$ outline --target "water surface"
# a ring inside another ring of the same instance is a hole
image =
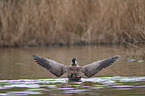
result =
[[[118,96],[127,95],[132,96],[145,95],[145,76],[114,76],[112,77],[105,77],[87,78],[82,78],[82,81],[80,82],[67,82],[67,78],[51,79],[27,79],[9,80],[0,80],[0,95],[7,95],[11,96],[20,95],[42,95],[46,96],[46,95],[65,96],[73,96],[73,94],[82,95],[82,96],[86,95],[86,96],[90,95],[97,96],[103,95],[108,96]]]
[[[52,47],[22,48],[1,48],[0,51],[0,95],[7,95],[11,96],[20,95],[37,95],[44,96],[48,95],[57,96],[74,96],[78,95],[87,96],[113,96],[111,95],[117,96],[128,95],[132,96],[136,96],[140,95],[144,96],[145,94],[144,89],[145,91],[145,65],[144,60],[138,60],[134,58],[124,58],[125,51],[121,47],[113,46],[84,46],[80,47],[76,46],[78,47]],[[120,56],[119,60],[110,66],[102,70],[92,78],[86,78],[84,75],[81,82],[67,82],[66,74],[65,76],[64,74],[61,78],[57,78],[46,70],[35,63],[32,57],[33,54],[52,59],[56,61],[66,65],[70,65],[71,61],[71,60],[74,56],[76,58],[79,65],[81,66],[94,62],[94,61],[102,59],[111,57],[116,55],[120,55]]]

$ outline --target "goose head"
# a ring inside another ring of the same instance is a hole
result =
[[[73,57],[72,61],[71,66],[78,66],[78,64],[75,57],[74,59]]]

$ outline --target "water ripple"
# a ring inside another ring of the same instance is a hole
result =
[[[125,90],[131,90],[129,91],[136,89],[140,91],[140,90],[145,89],[145,85],[144,80],[145,82],[145,76],[116,76],[112,77],[105,77],[87,78],[82,78],[82,81],[80,82],[67,82],[67,78],[48,79],[27,79],[9,80],[0,80],[0,96],[7,95],[28,95],[32,94],[32,95],[36,94],[40,94],[45,96],[45,94],[54,94],[58,95],[63,94],[96,94],[96,91],[101,94],[101,91],[99,91],[100,89],[103,90],[114,90],[118,91]],[[141,94],[145,94],[145,93],[143,93]]]

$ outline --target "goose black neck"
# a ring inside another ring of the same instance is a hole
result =
[[[74,64],[76,60],[76,58],[73,58],[72,61]]]

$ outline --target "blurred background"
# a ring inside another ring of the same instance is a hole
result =
[[[93,44],[120,44],[124,43],[143,44],[145,43],[145,4],[145,0],[87,0],[0,0],[0,47],[6,47],[29,46],[36,46],[41,45],[45,46],[54,45],[60,45]]]

